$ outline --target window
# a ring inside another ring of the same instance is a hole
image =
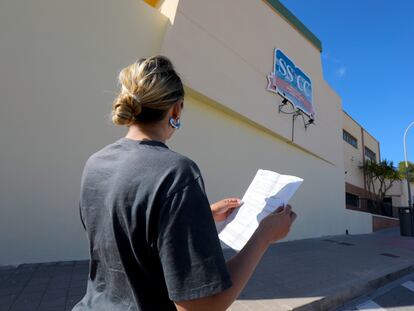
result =
[[[370,148],[365,147],[365,160],[369,160],[373,162],[376,162],[376,153],[369,149]]]
[[[359,197],[350,193],[346,193],[346,205],[348,205],[354,207],[359,207]]]
[[[357,139],[349,133],[347,131],[343,130],[343,140],[347,142],[351,145],[356,148],[358,148]]]

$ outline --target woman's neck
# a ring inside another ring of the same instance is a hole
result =
[[[168,137],[168,133],[167,135],[166,130],[158,125],[150,125],[134,124],[129,127],[129,129],[126,138],[132,139],[135,140],[150,140],[159,141],[163,143],[165,143]]]

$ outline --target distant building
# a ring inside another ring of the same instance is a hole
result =
[[[344,158],[346,190],[346,207],[350,209],[358,209],[361,207],[361,203],[360,199],[368,199],[368,196],[366,186],[366,180],[363,172],[360,167],[362,166],[365,161],[370,160],[378,163],[380,160],[380,143],[360,125],[349,115],[344,111],[343,130]]]
[[[343,129],[345,178],[346,208],[355,211],[367,213],[373,213],[372,203],[370,197],[366,184],[366,177],[361,169],[361,167],[365,161],[370,161],[377,162],[381,161],[380,154],[380,142],[368,132],[348,114],[344,111]],[[392,188],[387,191],[387,195],[384,199],[384,206],[373,214],[373,231],[388,227],[399,226],[398,215],[398,207],[408,206],[408,200],[406,180],[394,182]]]

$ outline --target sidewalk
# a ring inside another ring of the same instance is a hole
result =
[[[414,237],[399,237],[399,229],[390,229],[367,235],[326,237],[275,244],[265,255],[244,291],[230,309],[234,311],[251,310],[257,311],[266,310],[278,311],[293,310],[334,310],[350,300],[403,275],[414,271]],[[85,290],[88,265],[87,261],[22,265],[15,267],[0,267],[0,311],[34,310],[43,311],[71,310],[72,306],[81,298]],[[231,250],[225,250],[225,256],[231,256]]]
[[[388,229],[376,233],[364,235],[350,235],[327,237],[276,244],[267,252],[244,291],[233,305],[230,310],[234,311],[251,310],[257,311],[268,310],[301,310],[334,310],[346,302],[403,275],[414,271],[414,237],[401,237],[398,229]]]

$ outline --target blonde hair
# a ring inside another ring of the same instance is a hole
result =
[[[154,122],[162,120],[171,106],[178,101],[184,98],[184,90],[182,82],[175,70],[170,60],[164,56],[154,56],[147,59],[141,59],[121,70],[119,77],[119,82],[121,85],[121,91],[115,99],[113,103],[112,112],[112,120],[114,124],[130,126],[132,124],[138,122]]]

